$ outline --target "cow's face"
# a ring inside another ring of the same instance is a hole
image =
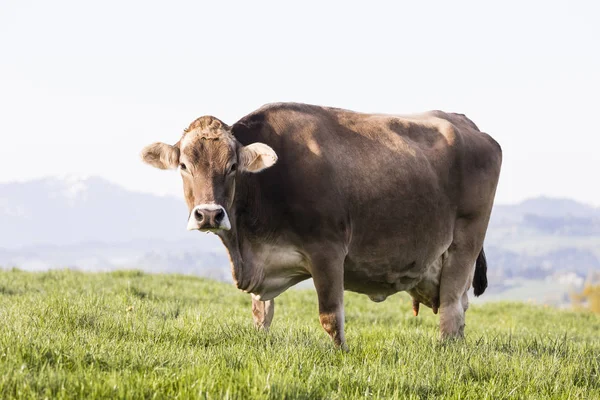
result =
[[[184,194],[190,213],[187,226],[189,230],[217,231],[231,229],[230,212],[234,201],[236,180],[243,179],[243,173],[256,173],[272,166],[278,160],[275,152],[268,146],[262,143],[254,143],[244,147],[231,135],[229,127],[214,117],[201,117],[192,123],[179,142],[172,146],[164,143],[155,143],[145,147],[142,152],[144,162],[161,169],[178,169],[183,179]]]

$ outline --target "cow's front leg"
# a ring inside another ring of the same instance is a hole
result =
[[[343,262],[345,255],[340,253],[336,253],[327,255],[322,253],[311,257],[312,262],[311,269],[314,284],[318,295],[319,311],[319,317],[321,324],[325,330],[333,340],[336,347],[347,350],[344,332],[344,277]]]
[[[265,301],[257,300],[253,294],[252,296],[252,310],[254,322],[254,326],[258,329],[264,330],[268,330],[271,324],[273,318],[274,312],[274,299]]]

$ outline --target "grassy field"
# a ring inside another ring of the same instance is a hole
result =
[[[418,318],[412,316],[409,298],[399,294],[378,305],[366,297],[350,293],[346,297],[346,324],[349,353],[335,351],[318,322],[316,297],[313,290],[290,290],[277,299],[273,326],[269,334],[253,330],[249,296],[228,285],[180,275],[150,275],[137,272],[94,274],[60,271],[37,273],[0,271],[0,398],[242,398],[470,398],[474,399],[531,398],[600,398],[600,317],[522,304],[502,303],[473,306],[467,313],[466,342],[441,344],[437,339],[438,317],[425,307]]]

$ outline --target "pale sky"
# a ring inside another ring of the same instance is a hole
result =
[[[513,203],[537,195],[568,197],[599,206],[600,133],[600,1],[589,1],[417,2],[314,2],[128,1],[0,0],[0,183],[56,175],[98,175],[134,190],[182,196],[180,179],[175,172],[160,171],[140,163],[140,148],[153,141],[177,142],[183,128],[198,116],[211,114],[230,124],[267,102],[293,101],[348,108],[356,111],[403,114],[434,109],[464,113],[503,146],[504,162],[496,202]]]

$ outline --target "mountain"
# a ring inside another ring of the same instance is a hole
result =
[[[588,277],[596,271],[600,271],[600,209],[568,199],[558,199],[539,197],[511,205],[498,205],[494,207],[487,233],[485,247],[488,258],[488,278],[490,282],[490,293],[498,295],[494,298],[520,300],[532,299],[548,303],[560,304],[568,300],[568,294],[571,290],[580,288]]]
[[[590,217],[588,216],[600,217],[600,208],[596,208],[570,199],[562,198],[551,198],[543,196],[537,198],[529,199],[514,205],[497,205],[494,209],[494,213],[497,217],[501,216],[505,217],[509,215],[520,217],[529,214],[538,215],[538,216],[555,218],[560,217]]]
[[[140,268],[157,272],[182,272],[222,278],[228,274],[228,260],[225,250],[217,237],[197,232],[189,232],[185,229],[188,212],[183,200],[172,197],[132,192],[100,178],[49,178],[20,183],[0,184],[0,265],[20,267],[33,270],[62,267],[102,270],[121,268]]]
[[[185,221],[188,213],[183,201],[170,197],[162,197],[129,191],[102,179],[93,177],[85,179],[43,179],[21,183],[0,184],[0,247],[11,248],[42,244],[67,245],[92,241],[120,242],[143,238],[168,238],[172,240],[185,238]]]
[[[206,276],[221,280],[230,280],[229,261],[225,250],[216,235],[188,232],[185,228],[188,211],[183,200],[173,197],[132,192],[100,178],[48,178],[19,183],[0,184],[0,266],[15,266],[31,270],[66,267],[85,270],[138,269],[154,272],[177,272]],[[489,298],[536,298],[545,301],[552,295],[561,303],[570,287],[580,286],[590,272],[600,270],[600,209],[571,200],[539,197],[511,205],[495,205],[486,238],[485,248],[488,258]]]
[[[494,207],[490,221],[486,238],[486,244],[525,255],[556,254],[558,250],[570,249],[574,252],[589,253],[600,258],[600,209],[567,199],[553,199],[544,197],[530,199],[516,205],[498,205]]]
[[[568,199],[555,199],[544,197],[526,200],[516,205],[498,205],[494,209],[490,223],[490,227],[497,228],[518,224],[529,227],[537,231],[555,234],[560,233],[579,235],[600,235],[600,209]]]

